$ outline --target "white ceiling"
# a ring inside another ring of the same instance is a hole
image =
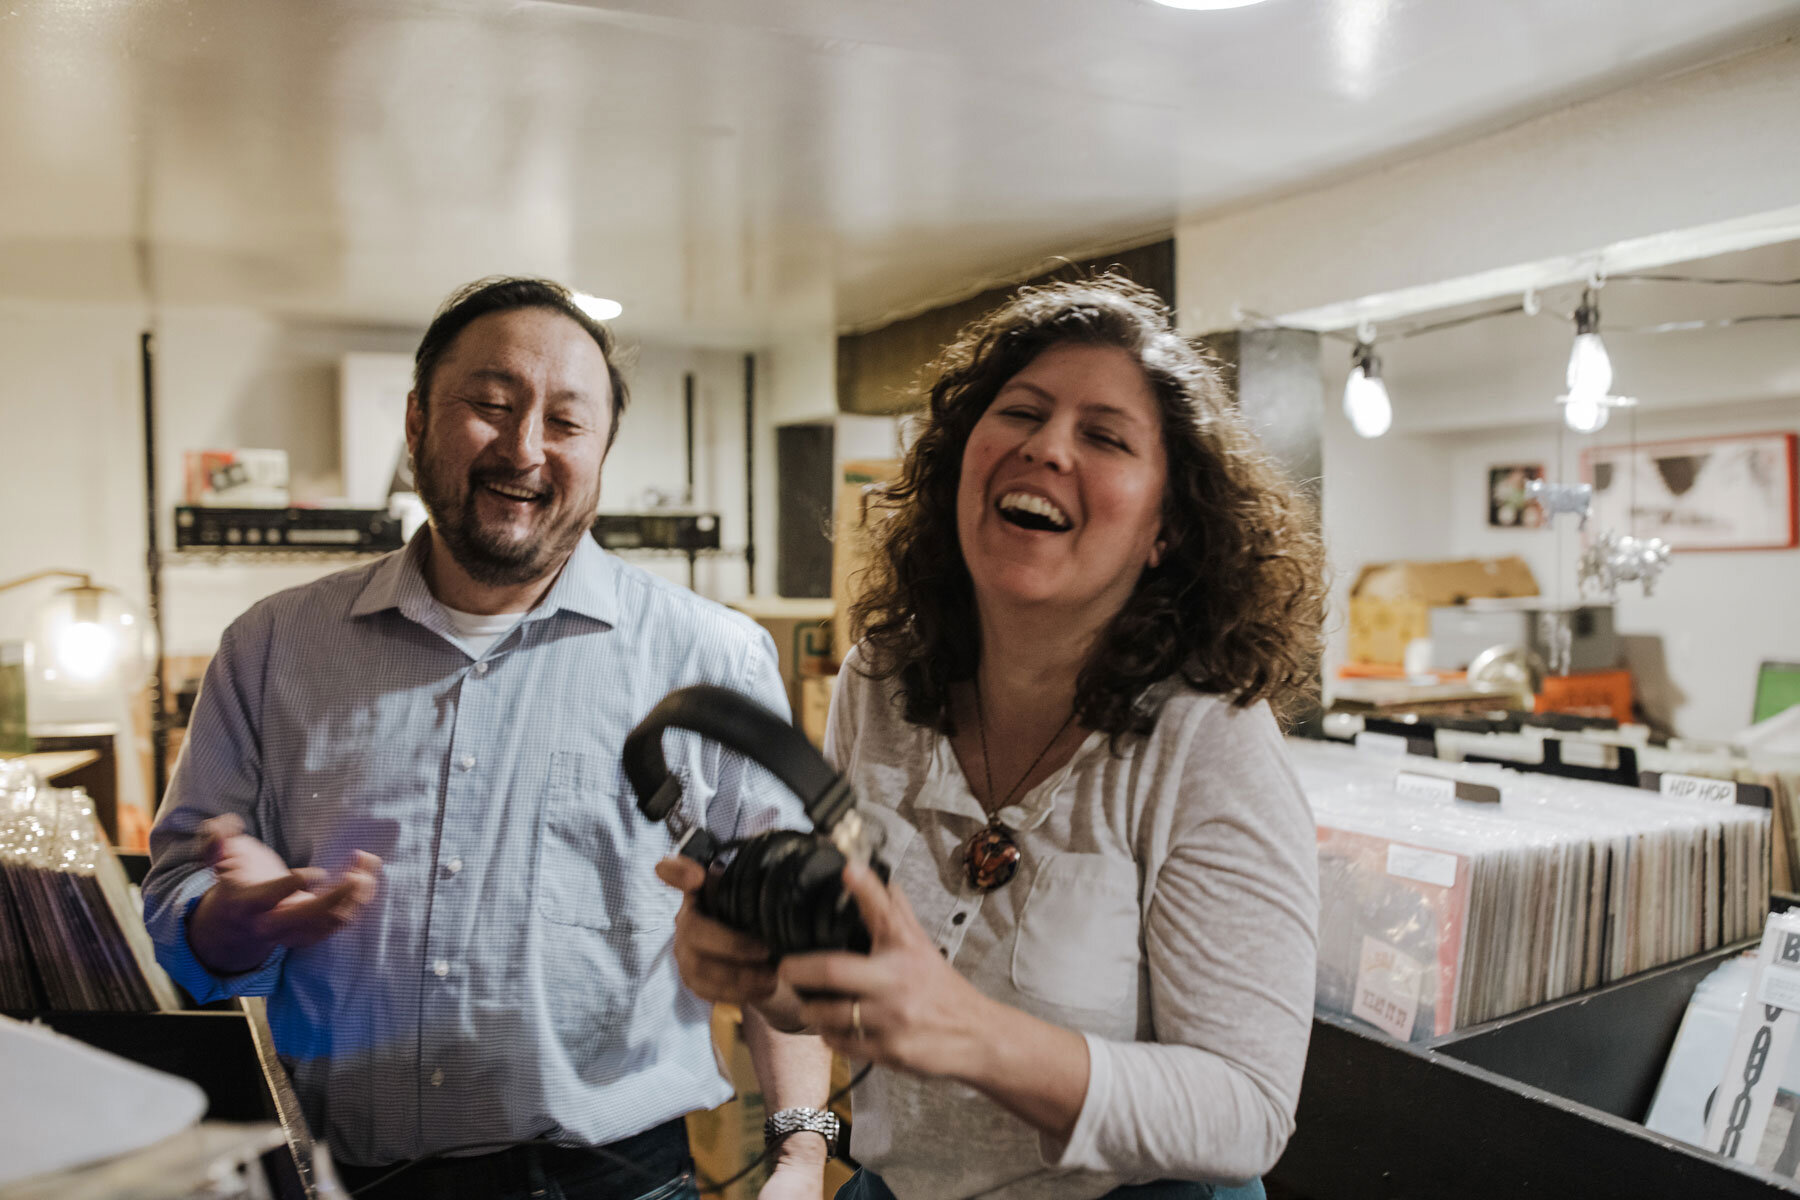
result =
[[[0,296],[235,304],[312,317],[417,326],[452,285],[491,271],[544,272],[625,303],[624,329],[647,340],[749,345],[803,329],[862,327],[1030,268],[1047,254],[1081,254],[1169,233],[1178,217],[1241,203],[1800,31],[1796,0],[1282,0],[1226,12],[1183,12],[1133,0],[13,0],[0,6]]]

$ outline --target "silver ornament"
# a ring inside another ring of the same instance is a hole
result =
[[[1578,568],[1578,577],[1584,590],[1604,591],[1609,599],[1616,600],[1620,582],[1641,582],[1646,598],[1652,594],[1655,581],[1667,563],[1671,553],[1669,544],[1660,538],[1639,538],[1609,530],[1595,538],[1583,553]]]
[[[1544,511],[1546,524],[1551,524],[1556,516],[1566,514],[1577,515],[1580,519],[1578,528],[1584,529],[1591,509],[1593,489],[1591,483],[1571,484],[1551,483],[1541,479],[1532,479],[1525,484],[1526,496],[1538,501]]]

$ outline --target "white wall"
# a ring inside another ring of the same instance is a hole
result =
[[[141,312],[133,306],[20,305],[0,301],[0,512],[5,532],[0,539],[0,582],[53,566],[84,571],[143,603],[145,520],[142,500],[143,458],[138,336],[143,327]],[[0,594],[0,639],[25,635],[32,610],[57,585],[45,583]]]

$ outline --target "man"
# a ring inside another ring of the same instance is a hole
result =
[[[667,827],[641,818],[619,761],[624,735],[671,689],[700,682],[730,686],[785,712],[771,640],[750,621],[607,555],[587,534],[598,503],[602,466],[628,399],[608,331],[582,313],[566,290],[548,281],[500,278],[471,285],[446,302],[419,345],[406,440],[430,522],[403,551],[259,602],[229,627],[211,664],[153,840],[145,913],[163,964],[198,1000],[261,994],[312,1128],[329,1142],[349,1186],[373,1197],[547,1195],[595,1198],[692,1195],[682,1115],[729,1098],[708,1039],[709,1007],[680,985],[669,946],[680,895],[657,881],[653,864],[671,850]],[[668,735],[665,749],[705,827],[735,837],[798,819],[798,803],[739,757],[689,735]],[[778,1035],[750,1013],[744,1031],[771,1109],[824,1106],[830,1058],[817,1039]],[[820,1196],[824,1138],[800,1132],[784,1139],[765,1200]]]

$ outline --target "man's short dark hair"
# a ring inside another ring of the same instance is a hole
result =
[[[599,346],[606,362],[611,394],[611,411],[607,445],[610,449],[628,400],[627,386],[616,362],[615,340],[610,331],[581,308],[570,290],[557,282],[541,278],[492,276],[465,285],[448,297],[432,320],[415,353],[414,387],[422,407],[427,407],[431,382],[439,361],[460,333],[473,321],[488,314],[540,307],[562,314],[581,326]]]

